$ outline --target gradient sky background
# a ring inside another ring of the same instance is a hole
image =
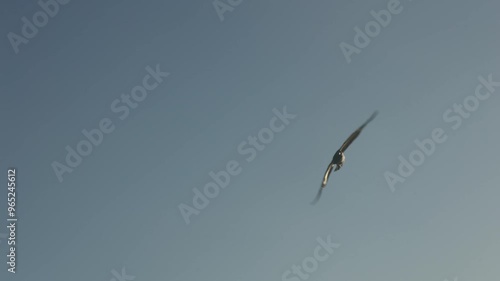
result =
[[[111,271],[123,268],[138,281],[237,280],[281,280],[282,273],[312,254],[318,237],[330,237],[342,246],[312,274],[309,280],[377,281],[398,280],[414,281],[473,280],[499,280],[498,254],[500,250],[499,198],[500,88],[454,131],[441,114],[473,93],[479,77],[492,73],[495,81],[500,81],[499,2],[494,0],[463,1],[402,1],[403,11],[348,65],[338,45],[343,41],[352,44],[355,26],[363,27],[372,18],[369,12],[386,8],[388,0],[364,1],[245,1],[220,21],[211,1],[70,1],[16,55],[7,38],[7,32],[20,33],[23,15],[30,18],[39,8],[35,1],[8,1],[0,9],[1,113],[1,182],[6,183],[7,167],[18,168],[18,273],[11,275],[2,265],[0,280],[112,280]],[[209,172],[222,170],[230,159],[241,163],[242,172],[187,226],[178,211],[179,203],[191,204],[193,187],[201,188],[210,181]],[[104,117],[111,118],[117,128],[60,183],[51,168],[52,161],[64,161],[66,144],[74,147],[83,137],[80,130],[96,128]],[[434,127],[444,129],[449,138],[393,193],[384,178],[385,171],[396,172],[399,154],[406,158],[415,147],[414,140],[429,137]],[[121,122],[109,108],[112,101],[141,83],[147,65],[156,66],[172,74]],[[285,107],[298,117],[249,163],[237,151],[237,145],[266,126],[273,115],[272,109]],[[310,206],[327,165],[345,138],[376,109],[381,112],[347,151],[345,167],[333,175],[318,205]],[[2,184],[0,218],[5,227],[7,185]],[[1,261],[5,261],[6,240],[0,240]]]

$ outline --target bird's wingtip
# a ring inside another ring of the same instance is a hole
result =
[[[323,184],[318,191],[317,195],[316,196],[312,202],[309,204],[313,205],[317,205],[316,204],[319,200],[321,196],[322,192],[324,188]]]

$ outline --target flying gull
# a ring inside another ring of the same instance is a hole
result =
[[[346,150],[359,135],[366,125],[372,121],[377,115],[379,111],[375,111],[368,120],[359,127],[356,131],[352,133],[337,151],[335,154],[324,175],[322,183],[317,195],[313,202],[310,204],[316,204],[319,200],[321,196],[323,190],[327,184],[329,178],[332,170],[337,171],[343,166],[345,159],[344,153]]]

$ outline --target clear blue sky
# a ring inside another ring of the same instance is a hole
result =
[[[442,114],[474,93],[480,75],[500,82],[499,1],[490,0],[468,1],[401,1],[402,11],[348,63],[339,46],[343,42],[353,44],[356,26],[363,28],[372,18],[369,11],[386,9],[388,1],[244,1],[221,20],[210,1],[69,1],[16,53],[7,36],[10,31],[21,35],[22,17],[30,18],[41,9],[35,1],[2,4],[0,33],[5,35],[0,45],[1,174],[5,176],[7,167],[18,167],[18,273],[14,275],[0,269],[0,280],[112,280],[112,270],[120,271],[122,267],[137,280],[222,280],[226,281],[281,280],[284,272],[313,254],[318,238],[330,238],[341,246],[313,272],[308,280],[437,281],[450,280],[496,280],[500,274],[498,265],[500,176],[498,172],[500,87],[455,130]],[[193,188],[202,189],[211,179],[208,172],[223,170],[232,159],[240,164],[241,171],[187,226],[178,208],[181,203],[192,205]],[[397,173],[400,155],[407,159],[416,146],[413,141],[430,137],[433,130],[442,127],[448,138],[392,193],[384,176],[387,171]],[[74,147],[85,138],[80,131],[97,128],[102,118],[110,118],[115,129],[60,182],[51,165],[55,161],[65,164],[66,146]],[[249,163],[238,150],[239,144],[269,125],[274,109],[284,108],[297,116]],[[110,104],[142,83],[147,67],[159,65],[162,71],[171,73],[122,121]],[[346,152],[346,163],[341,170],[333,174],[318,206],[311,206],[327,164],[348,135],[376,110],[381,112]],[[0,220],[6,225],[6,187],[0,194]],[[0,235],[0,254],[6,256],[6,242]]]

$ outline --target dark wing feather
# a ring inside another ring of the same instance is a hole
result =
[[[353,132],[343,144],[339,150],[343,152],[344,152],[360,134],[361,132],[368,123],[369,123],[377,116],[378,112],[379,111],[375,111],[368,120],[364,123],[354,132]]]
[[[311,205],[315,205],[319,200],[321,196],[322,192],[324,188],[325,187],[320,187],[320,189],[319,189],[317,194],[315,198],[311,203]]]

